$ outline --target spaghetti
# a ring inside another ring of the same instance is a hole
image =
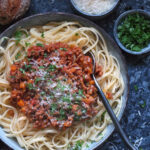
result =
[[[84,54],[91,50],[94,54],[98,65],[102,66],[102,70],[103,74],[101,76],[97,76],[98,81],[116,114],[119,114],[122,102],[122,96],[124,89],[124,83],[121,75],[120,70],[119,64],[116,58],[109,53],[104,39],[100,33],[96,29],[88,27],[83,27],[79,24],[75,22],[52,22],[48,24],[43,26],[33,27],[29,30],[23,29],[18,29],[13,37],[9,38],[6,46],[0,46],[0,124],[6,132],[8,137],[15,137],[22,148],[23,147],[28,150],[31,149],[41,149],[39,150],[48,149],[52,150],[59,149],[64,150],[72,148],[73,149],[86,149],[86,147],[90,146],[91,141],[99,141],[102,137],[104,130],[110,122],[110,118],[108,116],[102,103],[97,96],[96,100],[96,104],[95,108],[98,113],[92,119],[77,123],[70,127],[65,130],[59,131],[52,127],[43,128],[42,130],[35,128],[28,118],[14,106],[11,103],[10,96],[11,98],[11,89],[9,83],[8,77],[10,70],[12,64],[24,59],[26,55],[27,49],[35,45],[43,44],[48,45],[51,41],[52,43],[59,42],[66,43],[70,46],[76,46],[81,48]],[[1,39],[1,44],[4,39],[5,38]],[[111,98],[109,93],[112,94]]]

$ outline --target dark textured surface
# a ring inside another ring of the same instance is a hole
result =
[[[130,89],[129,98],[126,110],[121,122],[122,126],[123,127],[132,143],[134,143],[141,150],[150,150],[150,78],[150,55],[148,54],[145,56],[133,56],[122,53],[124,54],[127,61],[128,66],[128,70],[130,78]],[[113,30],[114,22],[121,13],[129,9],[139,8],[144,9],[150,11],[150,0],[122,0],[119,6],[113,14],[107,17],[102,20],[95,22],[107,31],[113,38]],[[31,0],[31,5],[29,10],[26,16],[39,13],[53,11],[57,12],[58,11],[73,13],[69,3],[69,0]],[[103,147],[97,149],[104,150],[126,150],[125,146],[124,145],[117,132],[114,132],[114,133],[109,139],[103,146]],[[0,150],[10,150],[7,146],[0,141]],[[0,26],[0,32],[4,30],[7,26]]]

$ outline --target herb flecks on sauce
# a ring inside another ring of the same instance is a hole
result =
[[[97,113],[95,107],[96,103],[97,91],[93,83],[94,83],[91,77],[92,69],[92,61],[90,57],[83,54],[82,50],[78,47],[72,46],[62,43],[55,43],[47,45],[39,44],[35,46],[30,47],[27,51],[27,56],[23,60],[16,62],[11,66],[10,77],[9,79],[12,90],[11,95],[12,104],[18,107],[29,119],[33,123],[36,128],[45,128],[51,126],[60,129],[64,129],[71,126],[74,122],[89,119]],[[99,66],[97,73],[98,76],[102,75],[102,71]]]
[[[140,51],[144,48],[148,46],[150,43],[150,20],[145,18],[144,16],[137,13],[136,14],[132,14],[128,15],[125,19],[118,27],[118,37],[123,45],[128,49],[132,50],[133,51]]]

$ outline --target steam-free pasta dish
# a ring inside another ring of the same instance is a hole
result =
[[[15,137],[22,148],[23,146],[26,150],[35,149],[44,150],[48,149],[53,150],[74,150],[85,149],[89,147],[91,142],[98,141],[103,137],[103,133],[105,129],[111,122],[99,97],[98,96],[94,81],[91,76],[93,67],[92,60],[86,53],[90,50],[95,55],[96,61],[96,70],[95,75],[104,93],[116,114],[119,114],[122,102],[122,97],[124,89],[124,84],[122,76],[120,72],[120,67],[116,58],[108,51],[106,43],[102,35],[95,29],[91,27],[84,27],[76,22],[52,22],[42,26],[33,27],[29,29],[19,28],[10,39],[5,37],[1,39],[0,54],[0,125],[2,126],[8,137]],[[7,44],[1,44],[7,39]]]
[[[75,4],[77,7],[78,8],[82,11],[90,15],[99,15],[105,13],[110,10],[116,5],[117,1],[118,0],[73,0]]]

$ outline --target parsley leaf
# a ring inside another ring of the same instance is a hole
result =
[[[60,50],[67,51],[67,49],[65,48],[60,48]]]
[[[71,101],[69,97],[67,95],[66,97],[62,97],[62,99],[65,103],[66,102],[70,103]]]
[[[18,44],[21,40],[21,39],[24,34],[27,38],[28,36],[29,35],[25,32],[20,30],[17,30],[14,34],[14,36],[16,40],[16,45],[18,45]]]
[[[58,120],[62,120],[65,119],[66,115],[65,117],[65,111],[62,109],[61,108],[59,112],[60,114],[60,118],[59,116]]]
[[[104,121],[104,117],[106,113],[106,112],[105,110],[102,114],[101,119],[101,121]]]
[[[49,65],[48,68],[47,72],[48,71],[55,71],[56,67],[55,65]]]
[[[45,37],[44,32],[41,33],[41,34],[42,39],[43,38]]]
[[[80,35],[78,34],[80,33],[75,33],[76,36]]]
[[[22,68],[18,69],[24,74],[25,74],[25,70]]]
[[[31,43],[27,42],[25,42],[25,46],[27,47],[30,46]]]
[[[137,93],[138,91],[138,86],[136,85],[134,85],[134,89]]]
[[[41,43],[37,43],[36,46],[43,47],[45,46]]]
[[[73,148],[73,150],[81,150],[84,143],[84,141],[80,140],[78,140]]]
[[[44,96],[46,94],[43,90],[40,94],[42,95],[40,96]]]
[[[145,108],[146,104],[146,101],[144,101],[143,104],[140,104],[141,108]]]
[[[28,89],[33,90],[31,89],[35,89],[35,87],[32,87],[34,86],[30,83],[27,83],[26,85]]]
[[[21,56],[21,53],[19,51],[15,57],[16,60],[20,58],[19,57]]]
[[[20,41],[23,34],[22,31],[17,30],[14,35],[16,40],[16,44],[17,46]]]
[[[44,53],[44,57],[46,58],[47,57],[47,53]]]
[[[51,104],[50,109],[53,114],[54,112],[57,108],[57,104]]]
[[[44,69],[46,67],[42,66],[39,66],[39,69]]]
[[[79,91],[78,89],[78,93],[80,96],[84,96],[83,92],[84,91],[80,89]]]
[[[36,84],[43,79],[39,78],[36,78],[35,80],[35,84]]]
[[[94,140],[90,140],[91,142],[91,144],[97,142]]]
[[[31,69],[31,65],[26,65],[25,63],[25,70]]]

